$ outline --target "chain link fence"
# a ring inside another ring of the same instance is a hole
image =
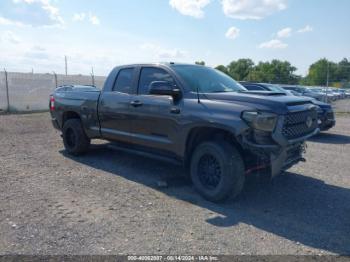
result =
[[[64,85],[93,85],[99,88],[103,87],[106,77],[102,76],[84,75],[66,75],[51,73],[53,74],[44,74],[22,73],[0,71],[0,112],[30,112],[48,110],[49,96],[54,90],[56,87]],[[343,103],[336,103],[340,105],[340,109],[336,106],[336,111],[341,110],[341,112],[348,112],[349,108],[349,99],[346,99]]]
[[[56,87],[63,85],[94,85],[102,89],[106,77],[100,76],[72,75],[46,74],[19,73],[2,71],[0,74],[0,111],[13,112],[22,112],[29,111],[27,112],[48,110],[48,103],[49,96]]]

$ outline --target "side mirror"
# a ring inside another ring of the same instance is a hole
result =
[[[152,95],[166,95],[171,96],[175,99],[177,99],[181,97],[181,93],[180,89],[179,89],[171,83],[166,81],[154,81],[150,83],[149,93]]]

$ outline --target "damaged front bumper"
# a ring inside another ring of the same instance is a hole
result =
[[[321,131],[326,131],[330,129],[336,125],[335,115],[334,114],[333,110],[328,110],[319,115],[318,120],[319,127]]]
[[[272,134],[272,138],[277,143],[265,144],[259,144],[251,141],[245,135],[242,142],[243,147],[251,153],[256,156],[265,164],[264,167],[269,168],[271,173],[271,177],[275,177],[284,171],[290,168],[294,165],[300,162],[304,162],[303,153],[305,153],[306,147],[305,141],[311,137],[319,133],[321,131],[317,128],[311,133],[302,137],[296,139],[288,140],[283,137],[280,133],[276,133]]]

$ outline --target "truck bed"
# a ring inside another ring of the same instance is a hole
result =
[[[98,115],[98,102],[101,91],[99,88],[92,86],[83,86],[78,85],[74,86],[64,86],[60,87],[55,90],[55,104],[56,110],[59,120],[63,119],[65,113],[70,112],[74,112],[80,116],[84,118],[83,124],[86,132],[89,136],[94,137],[98,137],[100,134],[100,127]]]

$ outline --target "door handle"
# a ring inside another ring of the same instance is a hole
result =
[[[175,114],[179,114],[181,112],[179,108],[175,107],[173,107],[170,109],[170,113]]]
[[[143,105],[143,103],[141,101],[138,100],[130,102],[131,105],[135,107],[138,107]]]

